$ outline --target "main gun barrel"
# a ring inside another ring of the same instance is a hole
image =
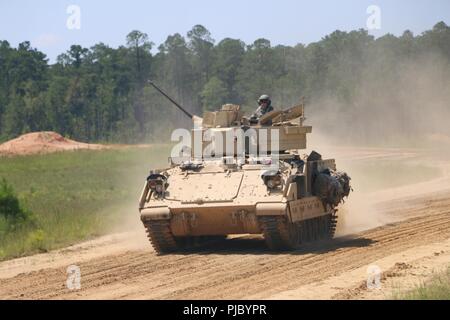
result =
[[[151,85],[159,92],[171,102],[177,107],[186,115],[190,118],[192,119],[194,116],[186,110],[161,89],[157,86],[151,81],[149,79],[148,83]]]

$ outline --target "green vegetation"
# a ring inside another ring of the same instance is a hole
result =
[[[394,299],[405,300],[450,300],[450,265],[447,270],[439,274],[436,274],[430,281],[423,283],[419,285],[415,288],[409,291],[400,293],[394,293]]]
[[[138,221],[137,203],[139,195],[149,169],[167,165],[167,156],[171,150],[169,146],[162,145],[149,148],[126,148],[114,150],[65,152],[46,155],[0,158],[0,176],[7,180],[0,183],[0,260],[41,251],[45,251],[69,245],[81,240],[101,235],[113,231],[119,231],[132,221]]]
[[[365,30],[347,32],[335,31],[317,42],[306,45],[284,46],[272,46],[268,39],[258,39],[249,45],[238,39],[227,38],[216,43],[209,31],[201,25],[194,26],[185,37],[177,33],[169,36],[155,51],[147,34],[135,30],[128,34],[125,45],[113,48],[101,42],[88,49],[73,44],[68,51],[60,55],[55,64],[50,65],[44,54],[31,47],[29,42],[23,42],[13,49],[7,41],[0,41],[0,141],[31,131],[53,130],[65,136],[84,141],[133,142],[155,142],[167,138],[172,129],[191,124],[145,82],[151,78],[192,112],[199,115],[203,110],[218,109],[221,104],[230,102],[243,105],[247,111],[256,107],[256,100],[263,92],[272,95],[275,107],[290,106],[298,102],[300,96],[305,96],[313,104],[308,110],[309,118],[318,117],[329,120],[320,129],[339,139],[367,140],[374,137],[385,142],[407,137],[413,139],[422,130],[448,129],[443,112],[447,109],[450,67],[450,27],[440,21],[430,30],[418,35],[406,30],[400,37],[389,34],[376,39]],[[438,123],[432,125],[423,118],[435,119]]]
[[[32,242],[36,242],[33,244],[39,248],[40,244],[36,237],[40,233],[30,234],[34,230],[36,226],[34,216],[21,205],[17,196],[11,185],[3,178],[0,182],[0,243],[6,243],[9,239],[13,239],[15,234],[29,234]],[[5,255],[8,250],[4,250],[0,245],[0,259]]]
[[[12,187],[8,183],[4,178],[0,182],[0,215],[5,223],[9,228],[15,229],[16,225],[19,225],[31,220],[31,216],[29,212],[24,209],[20,204],[18,199]]]

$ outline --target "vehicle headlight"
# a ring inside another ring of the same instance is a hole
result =
[[[164,193],[168,185],[167,181],[167,177],[161,174],[157,174],[153,173],[148,176],[147,180],[149,188],[155,193],[160,195]]]
[[[261,176],[262,180],[263,178],[264,183],[269,189],[273,189],[278,187],[282,185],[283,183],[283,179],[280,172],[278,171],[271,170],[264,172]]]

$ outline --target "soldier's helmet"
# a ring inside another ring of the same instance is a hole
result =
[[[259,103],[257,104],[261,104],[262,101],[268,101],[270,105],[270,96],[265,94],[264,94],[260,96],[257,102]]]

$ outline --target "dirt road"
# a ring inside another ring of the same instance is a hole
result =
[[[102,299],[106,298],[119,299],[306,299],[310,298],[329,299],[385,298],[390,296],[395,288],[404,289],[428,277],[434,272],[446,267],[450,261],[450,180],[444,163],[441,177],[420,184],[416,192],[412,192],[412,186],[403,186],[389,192],[371,193],[371,200],[376,199],[376,211],[385,218],[379,227],[371,226],[367,230],[339,237],[329,242],[308,245],[296,252],[274,254],[266,250],[262,239],[258,236],[240,236],[205,246],[193,252],[174,255],[157,256],[143,238],[143,232],[136,235],[129,233],[110,236],[59,251],[0,263],[0,299]],[[382,287],[376,290],[366,289],[367,267],[377,265],[382,270]],[[73,264],[79,266],[81,271],[81,290],[70,290],[66,288],[67,267]]]

